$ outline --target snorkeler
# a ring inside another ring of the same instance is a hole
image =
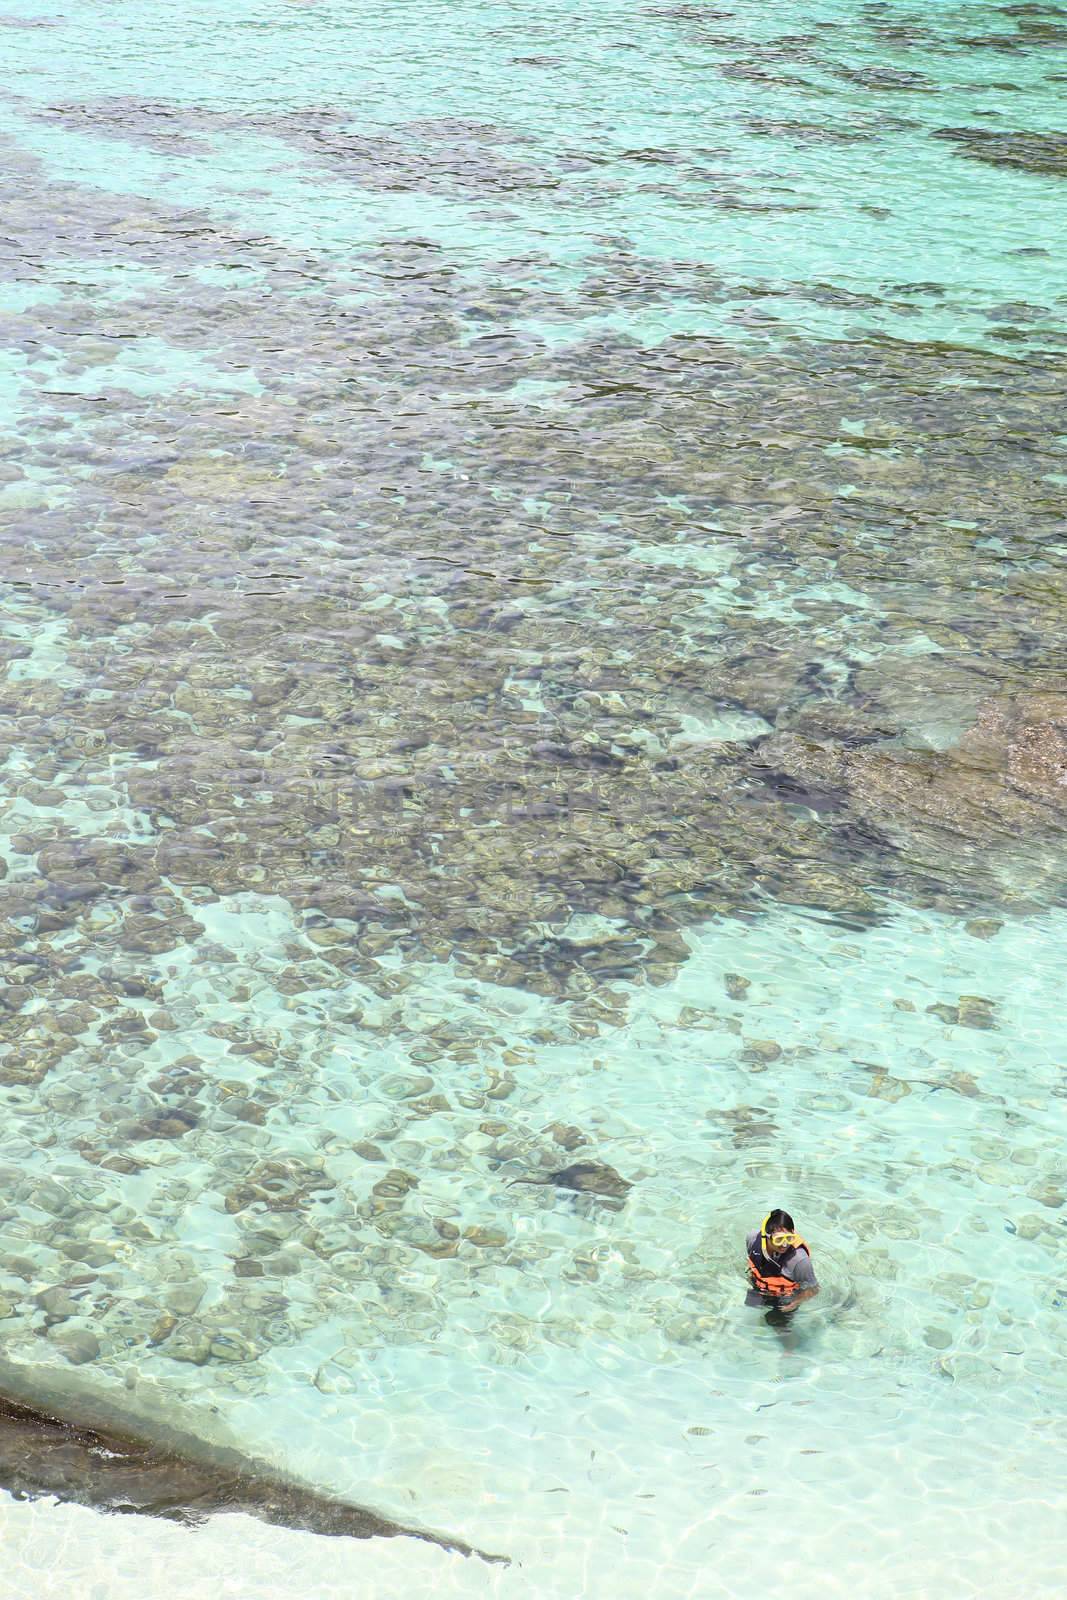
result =
[[[780,1208],[769,1213],[759,1229],[749,1234],[746,1241],[750,1287],[746,1295],[745,1305],[766,1307],[776,1322],[787,1316],[804,1300],[812,1298],[819,1292],[808,1245],[796,1232],[792,1217]]]

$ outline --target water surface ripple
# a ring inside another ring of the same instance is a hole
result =
[[[1046,1528],[1065,1460],[1050,1422],[1063,1402],[1064,1065],[1058,1042],[1067,768],[1064,367],[1067,15],[1062,6],[792,0],[722,11],[708,6],[237,0],[237,4],[13,3],[0,15],[4,222],[0,253],[0,939],[0,1390],[100,1426],[157,1436],[166,1425],[398,1521],[515,1557],[506,1571],[371,1539],[345,1569],[378,1587],[412,1560],[427,1593],[608,1595],[756,1595],[751,1543],[803,1493],[799,1595],[1052,1597],[1067,1579]],[[211,1594],[218,1563],[150,1533],[5,1501],[0,1516],[28,1573],[56,1539],[59,1575],[117,1600],[179,1560],[189,1595]],[[785,1343],[743,1307],[743,1234],[775,1203],[792,1207],[814,1250],[824,1290]],[[335,1547],[234,1521],[234,1591],[255,1600],[342,1592]],[[632,1187],[597,1195],[542,1180],[581,1161],[611,1167]]]

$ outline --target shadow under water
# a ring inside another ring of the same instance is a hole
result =
[[[507,1562],[507,1557],[488,1554],[460,1540],[402,1526],[366,1509],[282,1479],[253,1461],[210,1465],[129,1432],[94,1427],[0,1396],[0,1485],[17,1500],[51,1496],[106,1512],[152,1516],[194,1527],[216,1512],[244,1512],[271,1524],[313,1533],[362,1539],[403,1536],[421,1539],[465,1556],[477,1555],[489,1562]]]

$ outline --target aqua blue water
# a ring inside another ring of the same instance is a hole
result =
[[[1063,1491],[1064,1063],[1059,1040],[1067,755],[1063,386],[1066,14],[1058,5],[825,4],[358,7],[342,0],[136,6],[61,0],[0,15],[5,202],[0,284],[0,569],[2,602],[0,1388],[156,1435],[236,1448],[322,1490],[512,1559],[498,1568],[407,1540],[333,1541],[228,1517],[197,1533],[45,1501],[1,1503],[11,1594],[225,1593],[261,1600],[357,1593],[755,1596],[768,1584],[759,1549],[786,1540],[794,1594],[1020,1599],[1061,1594],[1067,1573],[1047,1534]],[[784,1338],[744,1305],[743,1236],[776,1204],[794,1212],[823,1285]],[[575,1161],[608,1166],[631,1187],[599,1198],[550,1181]]]

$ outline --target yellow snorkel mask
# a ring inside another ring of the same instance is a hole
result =
[[[785,1230],[777,1230],[768,1235],[767,1226],[770,1219],[770,1213],[761,1224],[760,1237],[761,1248],[765,1256],[777,1256],[791,1246],[796,1247],[800,1242],[800,1237],[795,1231]]]

